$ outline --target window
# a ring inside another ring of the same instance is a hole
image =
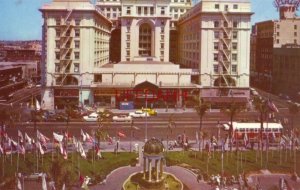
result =
[[[163,49],[164,47],[164,43],[161,43],[161,44],[160,48]]]
[[[154,13],[154,7],[150,7],[150,14],[153,15]]]
[[[130,35],[127,35],[127,38],[125,39],[130,40]]]
[[[164,55],[164,51],[161,51],[161,55],[163,56]]]
[[[214,31],[214,38],[217,39],[219,38],[219,31]]]
[[[60,37],[60,29],[56,29],[56,37]]]
[[[235,21],[233,23],[233,28],[237,28],[238,27],[238,23],[239,22]]]
[[[219,9],[220,8],[219,4],[215,4],[215,9]]]
[[[237,61],[237,54],[232,54],[232,59],[233,61]]]
[[[59,64],[55,64],[55,72],[60,72],[60,65]]]
[[[142,14],[141,13],[141,7],[138,7],[138,15]]]
[[[278,32],[275,34],[278,36],[280,36],[280,33]]]
[[[130,51],[128,49],[126,52],[126,56],[130,56]]]
[[[218,53],[214,53],[214,61],[218,61]]]
[[[75,42],[75,48],[80,48],[80,43],[77,39]]]
[[[297,29],[297,25],[294,25],[294,29]]]
[[[234,31],[233,34],[233,39],[237,39],[238,35],[237,31]]]
[[[233,50],[237,50],[237,43],[232,43],[232,48]]]
[[[56,25],[60,25],[60,18],[56,18],[55,21],[56,21]]]
[[[294,39],[294,44],[297,44],[297,39]]]
[[[130,26],[127,26],[127,32],[130,32]]]
[[[161,15],[165,15],[165,7],[161,7]]]
[[[80,25],[80,19],[75,19],[75,25],[78,26]]]
[[[75,37],[80,37],[80,30],[79,29],[75,29]]]
[[[126,14],[129,15],[131,14],[131,7],[127,7],[126,10]]]
[[[214,44],[214,50],[218,50],[218,44],[220,43],[216,42]]]
[[[234,4],[233,7],[233,9],[238,9],[238,5],[236,4]]]
[[[297,36],[297,32],[294,32],[294,36]]]
[[[161,33],[164,33],[164,27],[161,27]]]
[[[277,29],[280,29],[280,25],[278,23],[277,25]]]
[[[74,72],[77,73],[79,72],[79,63],[74,63]]]
[[[235,73],[237,72],[237,65],[232,65],[232,72]]]
[[[228,11],[228,5],[224,5],[224,10],[227,11]]]
[[[152,29],[150,25],[146,23],[145,23],[141,25],[139,29],[139,55],[142,56],[151,56],[151,40],[152,36],[151,35],[151,31]]]
[[[276,42],[278,45],[280,41],[279,40],[278,38],[276,41]]]
[[[126,43],[126,47],[129,48],[130,48],[130,43]]]
[[[80,57],[80,56],[79,52],[75,52],[75,59],[79,59]]]
[[[218,73],[218,65],[214,64],[213,67],[214,72],[217,73]]]
[[[59,40],[56,40],[55,42],[56,44],[56,48],[59,49],[60,47],[60,45]]]
[[[60,58],[60,53],[59,52],[55,52],[55,56],[58,61]]]
[[[161,35],[161,40],[164,41],[164,35]]]
[[[219,22],[218,21],[214,21],[214,25],[215,29],[217,27],[219,27]]]

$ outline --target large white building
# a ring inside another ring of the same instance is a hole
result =
[[[250,0],[203,0],[181,17],[178,22],[179,34],[179,46],[180,58],[179,62],[186,67],[193,68],[199,71],[199,83],[201,86],[201,96],[206,99],[219,101],[221,95],[224,100],[227,98],[230,102],[232,96],[236,97],[236,100],[240,99],[242,101],[249,97],[249,84],[250,52],[251,16],[252,15]]]
[[[155,101],[163,102],[170,105],[182,106],[195,89],[200,89],[203,97],[215,98],[221,96],[225,98],[238,97],[246,99],[249,95],[250,18],[251,14],[250,2],[246,0],[204,0],[193,7],[189,0],[177,0],[135,1],[131,0],[115,1],[100,0],[94,5],[87,0],[53,0],[52,3],[41,8],[45,22],[43,28],[44,65],[43,74],[45,89],[43,96],[43,104],[46,109],[52,109],[56,107],[62,107],[66,101],[77,104],[93,104],[99,102],[107,104],[113,107],[117,107],[121,101],[133,101],[137,107],[143,106],[147,95],[141,96],[137,95],[135,91],[142,91],[147,94],[149,90],[157,92],[148,96]],[[173,97],[168,99],[169,92]]]

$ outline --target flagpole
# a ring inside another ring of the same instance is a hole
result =
[[[53,163],[54,151],[54,138],[53,136],[52,147],[52,161]]]
[[[17,151],[17,171],[18,173],[19,165],[19,150],[18,149],[20,145],[19,144],[19,138],[18,136],[18,140]]]

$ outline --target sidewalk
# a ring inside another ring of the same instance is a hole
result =
[[[158,114],[164,114],[181,113],[195,113],[195,110],[192,108],[185,108],[187,109],[177,108],[178,109],[171,108],[165,109],[167,108],[157,108],[159,109],[154,109],[156,110]],[[114,109],[110,109],[110,111],[113,111],[111,112],[118,114],[122,114],[120,113],[126,114],[130,112],[134,112],[140,109],[124,110]]]

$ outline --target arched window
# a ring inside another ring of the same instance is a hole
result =
[[[152,34],[152,29],[150,25],[146,23],[140,25],[139,32],[139,56],[151,56],[151,43],[152,39],[151,38]]]

